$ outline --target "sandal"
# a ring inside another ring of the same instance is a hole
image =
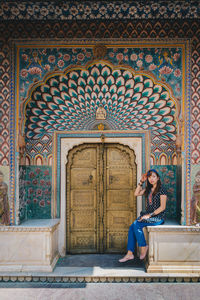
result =
[[[126,256],[119,260],[119,262],[123,263],[124,262],[131,260],[135,259],[134,258],[134,255],[126,255]]]

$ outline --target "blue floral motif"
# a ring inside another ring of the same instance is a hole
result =
[[[167,192],[167,196],[166,217],[170,219],[176,219],[177,217],[177,202],[181,199],[178,199],[179,195],[177,195],[177,168],[176,166],[168,165],[153,165],[155,166],[151,166],[151,168],[156,169],[158,172],[160,176],[162,184],[163,184]]]
[[[30,20],[50,20],[54,19],[67,20],[79,20],[102,19],[152,19],[157,19],[161,18],[168,19],[199,18],[200,14],[200,5],[199,1],[177,1],[157,1],[153,0],[151,4],[142,2],[143,3],[130,1],[129,3],[121,1],[110,1],[107,3],[104,1],[87,1],[83,4],[78,1],[58,2],[53,3],[38,1],[39,2],[29,1],[25,1],[17,3],[19,1],[11,2],[3,1],[3,2],[0,8],[0,18],[4,20],[21,20],[25,19]]]
[[[40,219],[51,218],[51,174],[52,172],[51,167],[45,166],[21,166],[20,169],[20,202],[19,217],[21,221],[27,219]]]
[[[181,99],[182,83],[182,48],[137,48],[125,47],[123,48],[109,48],[106,58],[114,64],[123,64],[131,66],[135,71],[143,70],[152,72],[155,76],[157,78],[161,81],[169,83],[173,90],[175,96]],[[63,70],[72,65],[84,65],[90,61],[93,57],[92,48],[78,48],[74,47],[70,48],[58,48],[54,47],[52,48],[45,48],[41,49],[37,48],[29,49],[31,48],[24,48],[20,50],[20,95],[22,99],[26,96],[27,89],[31,83],[42,79],[46,73],[55,70],[55,68]]]

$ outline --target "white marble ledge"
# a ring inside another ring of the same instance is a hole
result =
[[[165,225],[152,226],[148,226],[147,228],[148,232],[156,232],[160,231],[169,232],[199,232],[200,234],[200,226],[196,226],[194,225],[190,226],[180,225],[167,225],[163,224]]]
[[[17,226],[0,226],[0,231],[7,232],[27,232],[25,231],[32,232],[45,232],[43,231],[49,232],[53,232],[59,224],[60,223],[60,219],[35,219],[33,220],[28,220],[24,222]]]
[[[153,278],[157,277],[162,278],[168,278],[166,277],[172,278],[176,277],[177,278],[199,278],[199,273],[194,273],[190,272],[186,273],[183,272],[175,273],[168,272],[164,273],[163,272],[147,273],[145,269],[141,269],[119,268],[111,268],[105,269],[107,268],[93,267],[56,267],[51,273],[42,271],[43,272],[33,271],[23,271],[19,272],[15,271],[0,271],[0,279],[3,278],[12,276],[13,277],[19,277],[23,279],[37,277],[49,277],[47,278],[56,277],[54,278],[61,277],[76,277],[80,276],[81,277],[85,277],[89,276],[91,277],[102,276],[111,277],[109,276],[116,277],[121,277],[119,276],[128,277],[138,277]]]

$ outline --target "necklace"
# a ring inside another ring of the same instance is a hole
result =
[[[152,191],[151,191],[148,198],[149,198],[149,203],[151,206],[152,202]]]

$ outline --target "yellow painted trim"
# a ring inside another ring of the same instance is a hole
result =
[[[173,39],[173,41],[160,42],[162,41],[153,40],[153,42],[149,42],[150,38],[148,40],[144,40],[140,42],[135,41],[130,39],[129,43],[125,42],[120,42],[120,43],[113,41],[110,42],[112,43],[106,43],[108,42],[104,39],[98,40],[94,40],[93,43],[86,44],[85,40],[81,41],[77,41],[77,43],[71,43],[71,40],[69,43],[59,44],[55,43],[58,41],[54,41],[56,42],[52,44],[39,43],[40,41],[37,43],[34,42],[32,45],[30,42],[20,44],[20,41],[17,45],[17,47],[22,48],[52,48],[81,48],[85,47],[83,48],[90,48],[95,46],[99,44],[104,46],[108,48],[120,47],[135,48],[153,48],[157,46],[164,48],[175,48],[184,46],[185,40],[184,38],[182,42],[180,41],[176,43]]]
[[[41,157],[41,162],[43,166],[44,164],[44,163],[42,155],[40,153],[36,155],[34,159],[34,164],[37,165],[36,163],[37,161],[38,156],[40,159]]]
[[[164,165],[169,165],[168,158],[166,154],[164,153],[162,153],[159,157],[159,165],[161,165],[161,161],[164,156],[165,158],[165,160],[166,164]]]

